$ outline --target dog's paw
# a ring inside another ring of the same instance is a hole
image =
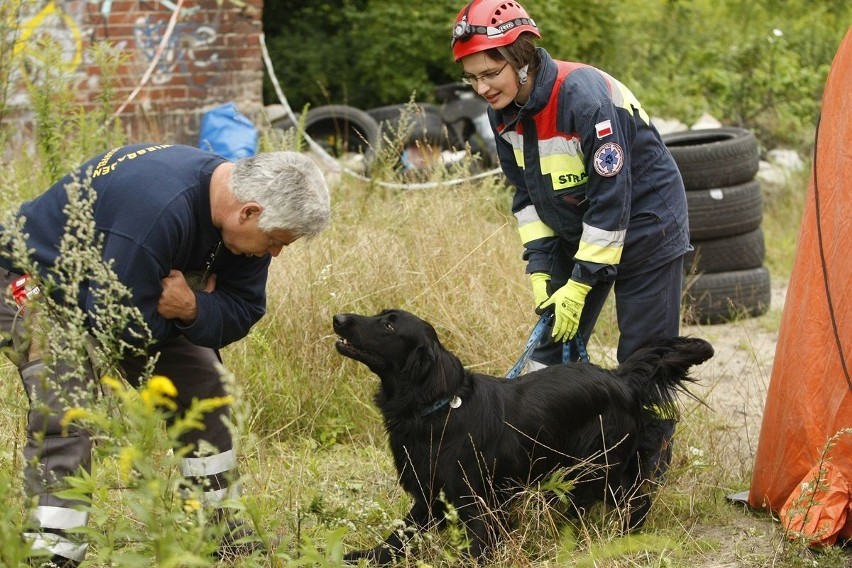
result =
[[[345,564],[350,565],[357,565],[361,559],[366,560],[367,564],[373,566],[383,566],[391,564],[394,560],[394,558],[387,546],[382,545],[369,549],[353,551],[344,555],[343,559]]]
[[[343,563],[350,566],[358,564],[361,558],[367,558],[363,555],[363,551],[353,551],[355,552],[348,553],[343,556]]]

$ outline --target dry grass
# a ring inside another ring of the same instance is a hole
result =
[[[406,308],[433,323],[445,345],[472,369],[496,375],[505,374],[519,355],[535,317],[510,205],[511,194],[496,177],[483,183],[422,191],[392,191],[344,179],[333,188],[334,220],[330,230],[310,242],[298,242],[272,263],[268,316],[243,340],[222,353],[242,389],[243,440],[241,452],[248,506],[262,530],[282,539],[274,557],[237,562],[241,566],[338,565],[341,550],[375,545],[407,510],[410,502],[397,485],[380,418],[372,403],[377,379],[362,366],[340,357],[333,348],[332,315],[343,312],[374,313],[386,307]],[[719,405],[713,397],[737,384],[758,384],[744,396],[758,397],[772,357],[761,341],[776,332],[777,308],[755,321],[684,330],[726,347],[715,359],[720,364],[703,366],[699,372],[704,396],[715,410],[687,402],[676,440],[672,470],[641,536],[620,538],[616,529],[619,511],[593,510],[579,522],[565,524],[543,490],[529,487],[514,514],[515,521],[492,565],[499,567],[593,566],[600,567],[667,566],[842,566],[849,559],[834,551],[817,557],[785,542],[778,525],[768,517],[727,504],[725,494],[747,487],[762,401],[752,399],[752,406]],[[13,369],[5,365],[0,380],[0,427],[10,434],[0,440],[0,476],[15,477],[26,409]],[[402,566],[451,566],[456,543],[451,534],[428,534],[422,542],[419,560],[407,560]],[[609,306],[589,347],[592,360],[610,366],[616,334]],[[120,491],[109,493],[116,502],[110,515],[127,515]]]
[[[521,249],[509,209],[511,193],[498,182],[424,191],[390,191],[343,181],[334,191],[335,219],[331,229],[313,242],[298,244],[274,262],[269,315],[248,340],[226,352],[226,361],[244,382],[258,417],[252,429],[266,440],[256,449],[259,456],[281,451],[280,461],[301,479],[286,473],[288,504],[278,513],[316,540],[332,527],[346,526],[345,547],[372,546],[407,510],[410,501],[397,487],[379,416],[370,401],[378,383],[364,367],[339,357],[332,346],[331,317],[340,312],[374,313],[388,307],[403,307],[433,322],[443,342],[471,368],[496,375],[504,374],[519,354],[534,319],[531,294],[520,257]],[[641,539],[620,539],[613,527],[613,512],[596,511],[577,525],[565,525],[534,489],[517,510],[518,525],[512,529],[494,566],[797,566],[809,563],[809,553],[785,545],[779,526],[768,516],[745,511],[726,502],[725,495],[748,486],[762,407],[760,387],[767,384],[773,349],[763,343],[777,331],[779,306],[758,319],[684,331],[726,343],[719,356],[722,366],[701,369],[707,399],[715,404],[714,391],[737,397],[730,384],[756,384],[756,391],[743,392],[739,403],[712,411],[689,402],[678,435],[673,468]],[[616,333],[609,306],[589,347],[593,360],[609,366]],[[422,546],[420,559],[434,565],[445,565],[446,536],[433,534]],[[822,565],[841,566],[844,560],[823,555]],[[265,473],[263,486],[276,485]]]

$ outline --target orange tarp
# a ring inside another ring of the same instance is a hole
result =
[[[749,493],[749,505],[778,512],[782,523],[793,535],[806,537],[814,545],[833,544],[839,538],[852,538],[852,378],[852,178],[852,28],[836,53],[826,83],[810,181],[791,280],[788,288]]]

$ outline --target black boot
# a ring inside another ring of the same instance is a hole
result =
[[[220,560],[234,559],[241,556],[248,556],[258,552],[264,553],[268,551],[267,543],[248,525],[241,520],[232,519],[225,522],[225,531],[216,554]],[[269,544],[274,547],[274,542]]]
[[[42,557],[35,557],[28,559],[27,563],[31,566],[39,568],[75,568],[79,566],[80,562],[58,555],[54,555],[50,558]]]

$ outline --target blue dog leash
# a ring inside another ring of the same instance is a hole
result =
[[[506,375],[506,379],[513,379],[520,375],[527,363],[532,352],[539,343],[543,334],[555,316],[552,310],[548,310],[540,316],[539,320],[533,328],[526,343],[524,350],[516,364],[512,367]],[[581,335],[577,333],[574,338],[563,344],[562,362],[566,363],[571,361],[571,346],[573,342],[576,346],[579,360],[587,363],[589,359],[584,342]]]
[[[553,310],[543,313],[531,332],[524,349],[518,361],[506,375],[506,379],[513,379],[520,375],[527,363],[533,351],[540,341],[543,334],[554,317]],[[571,343],[576,344],[579,360],[587,363],[589,359],[581,334],[577,333],[574,338],[563,344],[562,363],[571,362]],[[421,410],[421,416],[425,417],[448,405],[454,409],[461,406],[462,400],[457,396],[441,399]]]

